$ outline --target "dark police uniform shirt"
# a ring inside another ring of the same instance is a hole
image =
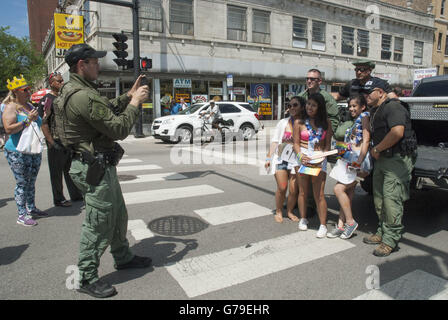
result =
[[[371,89],[376,87],[379,81],[380,82],[386,83],[386,92],[388,93],[392,91],[392,89],[388,83],[388,82],[384,80],[377,77],[371,77],[363,86],[358,79],[353,79],[340,89],[339,94],[345,98],[349,98],[349,97],[357,94],[361,94],[361,93],[366,95],[369,94]]]
[[[409,112],[397,99],[387,99],[383,104],[375,108],[371,108],[371,137],[374,146],[378,145],[385,137],[389,132],[392,127],[400,125],[405,127],[405,131],[411,129],[411,121]],[[401,150],[399,141],[397,144],[381,153],[383,154],[392,156],[393,153],[399,153]]]

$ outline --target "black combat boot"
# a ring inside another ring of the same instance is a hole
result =
[[[90,284],[86,282],[82,283],[77,291],[79,292],[88,294],[96,298],[105,298],[110,297],[116,294],[117,294],[116,288],[107,283],[101,280],[98,280]]]
[[[147,257],[142,257],[135,255],[130,261],[124,264],[114,266],[118,270],[134,268],[145,268],[151,266],[152,260],[151,258]]]

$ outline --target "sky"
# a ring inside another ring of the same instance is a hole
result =
[[[27,10],[27,0],[0,0],[0,23],[1,27],[10,26],[10,28],[7,32],[10,34],[20,38],[25,37],[29,37],[28,15]]]

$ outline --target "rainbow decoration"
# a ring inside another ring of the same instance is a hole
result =
[[[336,143],[335,147],[338,151],[338,153],[336,158],[339,159],[343,158],[346,153],[350,151],[351,151],[351,144],[339,141],[337,142]]]
[[[318,176],[321,170],[321,168],[319,167],[310,167],[303,165],[302,164],[297,173],[310,175],[314,176]]]

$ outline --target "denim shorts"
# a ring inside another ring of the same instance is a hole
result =
[[[288,169],[288,162],[286,161],[282,161],[282,163],[278,164],[277,165],[276,169],[277,171],[282,170],[288,170],[288,171],[291,169]]]

